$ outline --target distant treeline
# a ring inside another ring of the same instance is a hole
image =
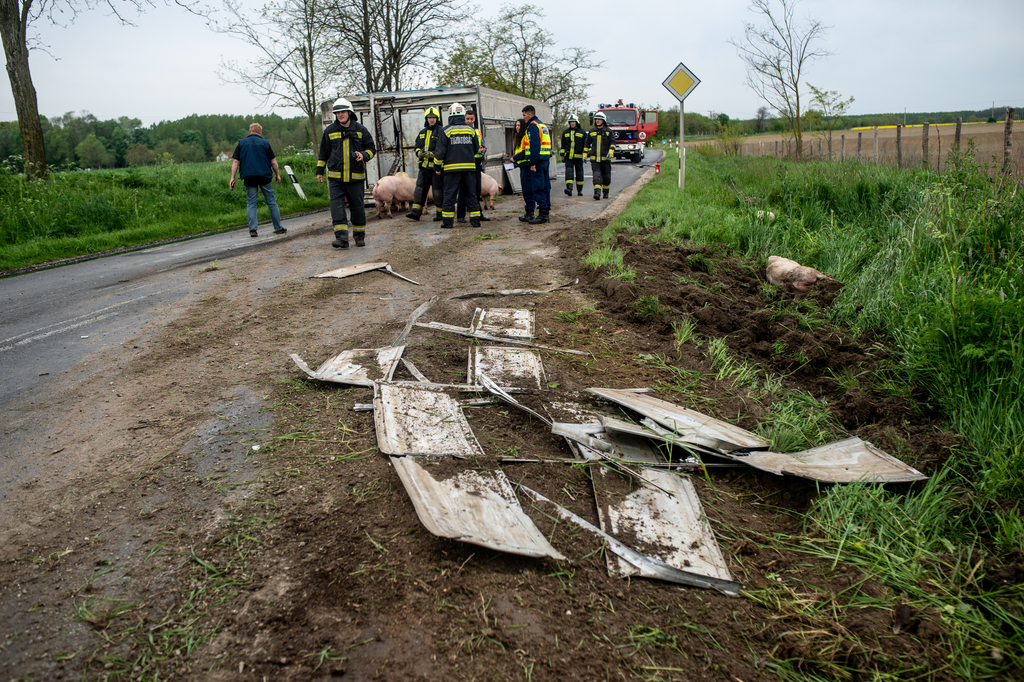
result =
[[[961,116],[964,123],[986,122],[991,120],[1000,121],[1005,119],[1006,106],[977,111],[965,111],[918,113],[899,113],[848,115],[832,121],[831,129],[899,125],[918,125],[924,123],[953,123]],[[751,119],[731,119],[727,114],[716,114],[713,118],[694,112],[685,111],[686,136],[697,135],[719,135],[723,127],[728,126],[730,135],[751,135],[761,133],[782,133],[788,131],[788,122],[770,115],[767,111]],[[658,138],[679,139],[679,107],[660,110]],[[819,113],[810,108],[802,117],[804,132],[825,129],[828,122],[821,118]]]
[[[54,118],[41,117],[48,165],[57,169],[92,168],[112,168],[207,161],[215,159],[221,152],[231,154],[238,140],[246,136],[250,122],[257,121],[263,126],[263,136],[269,140],[277,152],[292,147],[299,149],[312,147],[307,117],[282,118],[276,115],[194,115],[175,121],[163,121],[144,128],[140,120],[124,116],[100,122],[93,114],[71,112]],[[22,142],[17,122],[0,122],[0,161],[16,172],[22,172]]]

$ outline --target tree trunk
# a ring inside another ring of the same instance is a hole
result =
[[[36,92],[31,79],[26,38],[28,11],[32,0],[25,0],[25,6],[20,8],[18,0],[0,0],[0,37],[3,43],[7,70],[15,103],[23,147],[26,175],[29,180],[46,179],[47,171],[43,133],[38,111]]]

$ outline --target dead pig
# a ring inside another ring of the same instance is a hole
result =
[[[770,283],[785,290],[804,293],[819,280],[828,279],[828,276],[810,267],[802,266],[798,262],[782,257],[773,255],[768,257],[768,263],[766,271],[767,278]]]

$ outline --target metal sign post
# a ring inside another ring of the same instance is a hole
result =
[[[701,81],[681,62],[662,84],[679,100],[680,116],[680,132],[679,153],[680,157],[679,168],[679,189],[683,191],[685,178],[684,115],[684,100]]]

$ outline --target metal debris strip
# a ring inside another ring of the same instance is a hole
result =
[[[857,437],[852,437],[844,440],[789,454],[769,452],[752,452],[745,456],[733,455],[733,459],[765,471],[781,475],[786,474],[828,483],[847,483],[857,481],[864,481],[880,483],[917,481],[927,479],[925,475],[894,457]]]
[[[431,534],[497,550],[526,556],[564,561],[565,557],[552,547],[522,508],[508,480],[502,471],[484,472],[469,469],[445,481],[437,481],[413,457],[392,457],[391,460],[414,506],[420,520]]]
[[[526,289],[496,290],[492,289],[462,294],[450,297],[448,300],[477,298],[482,297],[517,296],[541,294],[551,293],[558,290],[578,284],[579,280],[575,278],[573,281],[545,290],[530,290]]]
[[[611,417],[602,417],[602,423],[610,437],[619,438],[631,437],[635,439],[648,439],[680,447],[692,453],[699,455],[712,455],[718,457],[728,456],[724,451],[708,448],[685,441],[675,435],[672,431],[665,429],[649,418],[644,418],[639,425],[628,422]]]
[[[420,383],[432,383],[426,376],[422,374],[414,364],[406,358],[402,358],[402,363],[410,374]]]
[[[506,403],[526,412],[535,417],[548,426],[552,427],[552,421],[544,415],[535,411],[516,400],[503,389],[485,375],[480,375],[478,378],[482,388],[493,394]]]
[[[326,361],[314,372],[297,354],[289,354],[296,365],[312,378],[327,382],[368,387],[372,387],[376,381],[390,381],[406,346],[396,346],[382,349],[356,349],[348,350]]]
[[[476,308],[469,330],[474,333],[481,333],[504,338],[530,339],[534,338],[535,315],[532,310],[513,308]]]
[[[600,501],[602,526],[613,535],[633,537],[644,547],[647,555],[675,568],[725,581],[732,581],[727,564],[704,512],[691,479],[668,472],[648,469],[641,473],[647,481],[672,491],[672,497],[648,487],[639,488],[614,505]],[[607,555],[610,574],[625,577],[639,575],[641,570],[621,557]]]
[[[395,341],[393,345],[398,345],[402,343],[408,335],[416,321],[439,300],[439,296],[435,295],[415,309],[406,325]]]
[[[377,263],[366,263],[342,267],[331,271],[312,276],[314,278],[343,278],[359,274],[376,270],[382,270],[394,276],[414,284],[419,285],[421,284],[395,272],[387,262],[379,262]]]
[[[608,462],[617,469],[639,481],[655,487],[668,495],[673,495],[671,490],[661,487],[656,483],[644,478],[638,471],[626,466],[627,460],[624,456],[622,451],[617,445],[595,437],[588,432],[590,425],[585,425],[554,423],[552,427],[552,434],[565,437],[571,446],[581,458],[590,460],[600,459]],[[599,424],[593,424],[599,434],[604,435],[603,427]]]
[[[650,418],[664,427],[673,431],[678,440],[724,451],[741,450],[768,450],[769,443],[757,435],[728,423],[689,409],[649,396],[609,388],[589,388],[589,392],[609,400]]]
[[[572,522],[605,541],[609,549],[638,570],[637,575],[707,589],[714,589],[731,596],[737,596],[742,585],[737,582],[697,574],[671,566],[657,559],[641,554],[567,509],[524,486],[517,484],[517,488],[538,501],[546,503],[554,507],[561,518]]]
[[[590,356],[588,352],[569,349],[562,349],[524,341],[518,339],[505,337],[500,337],[473,331],[468,328],[464,328],[437,322],[422,323],[418,322],[414,325],[438,331],[444,331],[482,340],[529,347],[557,352],[573,354],[584,356]]]
[[[479,376],[486,376],[499,385],[535,389],[542,389],[546,381],[543,364],[537,351],[512,347],[478,346],[469,348],[468,381],[479,383]]]
[[[483,455],[483,450],[473,434],[457,400],[443,392],[425,384],[412,383],[404,384],[378,382],[374,384],[374,420],[378,446],[383,453],[391,455],[400,455],[411,452],[473,456]]]

